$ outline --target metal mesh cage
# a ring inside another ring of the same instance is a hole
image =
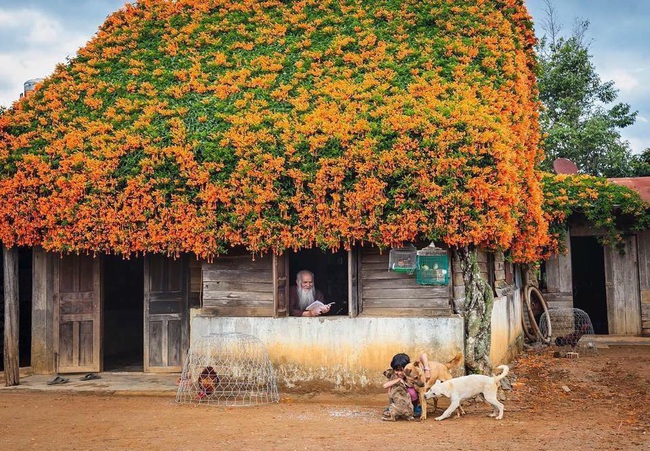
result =
[[[421,285],[447,285],[449,282],[449,258],[446,250],[437,247],[432,243],[427,247],[418,251],[417,250],[416,267],[416,282]]]
[[[404,247],[391,249],[389,253],[389,270],[397,272],[408,273],[412,274],[416,267],[416,257],[417,249],[412,244]]]
[[[580,350],[583,354],[597,353],[594,342],[594,330],[589,315],[581,309],[573,308],[553,308],[544,313],[540,318],[539,327],[542,335],[546,336],[550,326],[552,325],[551,332],[550,343],[560,348],[570,351]]]
[[[182,403],[230,406],[247,406],[279,402],[279,397],[275,373],[264,345],[256,336],[238,333],[223,333],[221,334],[211,334],[195,341],[190,348],[179,382],[176,401]]]

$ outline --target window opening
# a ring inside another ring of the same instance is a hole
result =
[[[349,310],[348,287],[348,251],[340,250],[336,252],[324,251],[317,249],[307,249],[288,253],[289,263],[289,282],[290,291],[295,289],[298,271],[307,270],[314,274],[314,287],[324,295],[325,303],[335,302],[327,316],[348,315]]]

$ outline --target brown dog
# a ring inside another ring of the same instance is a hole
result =
[[[421,421],[425,420],[427,416],[427,402],[424,394],[434,385],[437,380],[446,381],[453,378],[449,370],[458,366],[462,360],[462,353],[459,352],[452,360],[446,363],[433,362],[429,362],[430,378],[425,378],[425,371],[420,361],[410,362],[404,369],[404,373],[407,383],[414,387],[418,393],[419,400],[422,407]],[[434,398],[434,413],[437,408],[437,399]],[[464,414],[462,407],[459,407],[460,413]]]
[[[413,414],[413,406],[410,395],[408,392],[406,383],[403,380],[391,387],[389,392],[390,402],[389,408],[383,415],[382,420],[387,421],[395,421],[399,417],[404,417],[410,421],[414,419]],[[387,369],[383,374],[390,380],[394,379],[396,377],[392,369]]]

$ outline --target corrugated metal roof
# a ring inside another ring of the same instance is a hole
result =
[[[639,193],[642,199],[649,203],[650,203],[650,177],[634,177],[632,178],[612,178],[608,179],[609,181],[620,185],[625,186]]]

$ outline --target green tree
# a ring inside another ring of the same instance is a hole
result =
[[[612,177],[628,176],[632,174],[632,156],[628,141],[622,140],[619,130],[635,123],[637,113],[626,103],[614,103],[619,93],[612,81],[602,82],[597,73],[584,38],[589,26],[588,20],[577,21],[570,37],[560,37],[554,8],[548,0],[546,6],[547,17],[542,27],[545,33],[540,39],[537,49],[539,62],[538,85],[540,99],[544,106],[540,115],[540,122],[544,135],[542,143],[547,158],[542,165],[543,169],[550,170],[554,160],[561,157],[570,159],[576,164],[580,172],[590,175]]]
[[[634,155],[632,158],[631,165],[632,171],[631,176],[641,177],[644,176],[650,176],[650,148],[646,148],[642,153],[638,155]]]

